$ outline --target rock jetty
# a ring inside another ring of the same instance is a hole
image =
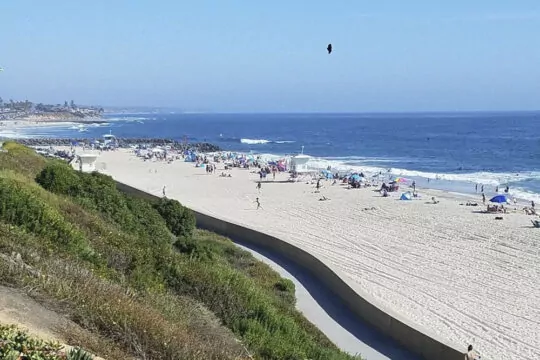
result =
[[[172,139],[158,138],[117,138],[118,146],[122,148],[127,148],[133,146],[142,145],[154,147],[155,146],[169,146],[174,149],[181,150],[185,150],[189,149],[204,153],[222,151],[219,147],[213,144],[207,143],[190,143],[180,142]],[[71,146],[74,142],[82,144],[84,143],[89,144],[93,141],[91,139],[81,138],[76,139],[68,138],[27,138],[23,139],[13,139],[16,141],[24,145],[33,147],[48,146]]]

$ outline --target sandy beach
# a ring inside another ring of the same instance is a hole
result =
[[[219,177],[224,165],[218,164],[216,173],[208,176],[203,168],[196,168],[194,164],[177,161],[171,163],[144,161],[127,150],[103,152],[97,160],[104,172],[125,183],[160,196],[165,185],[167,195],[196,210],[276,236],[312,253],[341,275],[354,289],[369,296],[381,307],[414,324],[428,334],[434,334],[460,350],[472,343],[485,359],[521,359],[536,360],[540,357],[540,229],[531,228],[531,217],[520,212],[505,214],[503,220],[495,220],[495,214],[480,213],[486,208],[463,206],[468,200],[481,201],[456,194],[420,190],[422,200],[398,201],[398,193],[386,199],[371,188],[351,189],[325,181],[320,194],[315,193],[315,186],[302,183],[284,183],[289,174],[279,174],[275,182],[263,183],[260,194],[256,188],[257,175],[247,170],[235,169],[228,172],[232,177]],[[433,195],[439,200],[440,204],[427,204]],[[259,196],[262,209],[256,210],[255,200]],[[318,201],[323,195],[331,200]]]

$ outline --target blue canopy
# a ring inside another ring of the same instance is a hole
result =
[[[321,172],[324,177],[328,179],[332,179],[333,177],[333,175],[331,171],[326,170],[322,170]]]
[[[505,196],[507,195],[497,195],[490,199],[490,202],[497,203],[507,203],[509,202],[507,197]]]

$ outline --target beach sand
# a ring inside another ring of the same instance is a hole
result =
[[[420,191],[423,200],[398,201],[398,193],[389,198],[383,198],[371,188],[351,189],[325,182],[320,194],[314,193],[314,186],[303,183],[263,183],[260,194],[256,188],[257,175],[247,170],[233,169],[231,178],[218,177],[224,166],[219,164],[215,174],[207,175],[204,169],[182,161],[167,164],[162,162],[144,162],[126,150],[102,153],[98,160],[105,172],[120,181],[159,196],[166,185],[166,195],[193,209],[261,231],[280,238],[315,255],[333,269],[361,294],[367,294],[381,307],[412,323],[426,333],[436,336],[465,351],[467,345],[472,343],[485,359],[540,359],[540,229],[532,228],[529,216],[519,213],[504,214],[504,220],[497,221],[494,214],[480,213],[484,206],[469,207],[459,204],[467,201],[467,197],[436,191]],[[257,211],[255,201],[258,196],[263,208]],[[435,195],[440,204],[426,204]],[[285,181],[289,176],[282,173],[276,180]],[[317,201],[323,195],[332,200]]]

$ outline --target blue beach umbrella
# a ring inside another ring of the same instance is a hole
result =
[[[497,203],[507,203],[509,202],[506,196],[507,195],[497,195],[490,199],[490,202]]]

